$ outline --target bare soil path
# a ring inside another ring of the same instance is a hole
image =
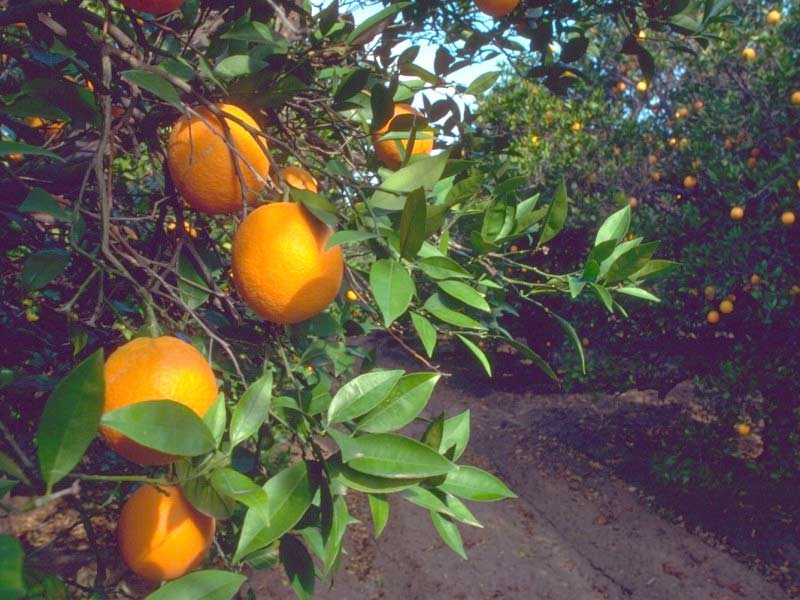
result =
[[[461,460],[495,471],[520,497],[515,501],[469,505],[485,529],[461,527],[470,561],[463,561],[440,541],[425,511],[395,497],[386,531],[376,543],[371,537],[372,526],[366,501],[355,494],[350,500],[351,510],[362,522],[346,538],[347,556],[332,589],[318,589],[318,598],[341,600],[379,598],[403,600],[430,599],[540,599],[568,600],[603,599],[680,600],[777,600],[790,595],[714,544],[710,545],[681,526],[658,516],[642,499],[642,491],[615,475],[615,469],[635,447],[637,431],[659,420],[672,419],[677,409],[675,399],[657,400],[654,394],[633,392],[616,396],[564,395],[494,392],[455,377],[441,382],[427,410],[427,417],[470,409],[473,423],[469,450]],[[292,598],[277,571],[253,574],[257,598]],[[607,428],[612,422],[621,452],[599,451]]]

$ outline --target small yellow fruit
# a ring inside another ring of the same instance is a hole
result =
[[[647,35],[645,30],[640,30],[637,36],[639,40],[645,40],[647,39]]]
[[[748,168],[752,169],[756,167],[757,165],[757,158],[753,157],[749,157],[746,164]]]
[[[644,93],[648,90],[648,85],[647,81],[643,80],[641,80],[636,84],[636,88],[639,93]]]
[[[590,343],[589,339],[587,337],[583,337],[585,338],[582,338],[581,342],[584,347],[588,347]]]
[[[729,314],[733,312],[734,308],[733,302],[727,299],[726,299],[719,303],[719,311],[723,314]]]
[[[692,168],[695,170],[699,170],[702,164],[702,161],[698,159],[696,159],[692,161]]]
[[[509,249],[509,251],[513,253],[518,252],[519,248],[515,245],[511,245]]]
[[[696,187],[698,183],[698,181],[696,177],[692,175],[687,175],[684,179],[683,183],[684,187],[688,189],[692,189]]]
[[[790,296],[795,296],[800,295],[800,285],[796,284],[795,284],[790,287],[789,292]]]
[[[571,129],[576,132],[580,131],[582,129],[582,125],[580,121],[576,121],[571,125]]]
[[[766,19],[767,24],[772,26],[776,25],[781,22],[782,15],[780,11],[773,9],[768,12]]]
[[[791,211],[786,210],[781,216],[781,221],[783,225],[787,226],[792,226],[795,222],[795,214]]]
[[[796,106],[800,105],[800,90],[796,90],[794,91],[793,91],[790,98],[791,104]]]
[[[670,138],[669,138],[668,142],[671,147],[675,147],[678,143],[678,142],[677,138],[673,137],[672,137]]]
[[[720,314],[715,310],[710,310],[707,315],[707,319],[708,323],[713,325],[718,323],[720,320]]]
[[[730,218],[737,221],[743,219],[745,212],[743,207],[738,206],[734,206],[730,212]]]
[[[629,204],[631,208],[635,208],[638,206],[639,202],[637,198],[635,197],[631,197],[629,200]]]
[[[358,297],[356,293],[352,290],[348,290],[346,294],[346,300],[352,303],[357,301]]]
[[[757,274],[753,274],[750,279],[750,281],[751,285],[756,286],[760,285],[761,281],[761,277]]]
[[[653,182],[659,182],[661,178],[661,174],[658,172],[655,172],[651,173],[651,178]]]
[[[694,102],[694,107],[696,111],[701,111],[704,107],[704,101],[702,100],[698,100]]]
[[[740,423],[742,422],[736,424],[734,428],[738,435],[744,437],[750,434],[752,430],[750,425],[746,423]]]
[[[714,299],[715,295],[715,289],[713,286],[709,285],[704,290],[704,294],[709,301]]]
[[[756,50],[751,47],[747,47],[743,49],[742,54],[743,59],[747,62],[753,61],[756,56]]]
[[[656,165],[658,162],[658,157],[655,155],[652,154],[648,156],[648,162],[652,165]]]

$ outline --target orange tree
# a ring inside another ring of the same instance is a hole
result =
[[[800,278],[796,258],[800,249],[796,221],[800,191],[800,72],[795,51],[800,40],[800,15],[795,4],[776,12],[770,4],[751,2],[738,4],[736,22],[714,26],[723,39],[706,52],[697,46],[695,55],[675,54],[661,34],[653,33],[636,42],[649,48],[658,69],[651,79],[635,63],[627,62],[594,71],[591,82],[563,98],[542,94],[534,83],[508,79],[480,109],[476,133],[497,162],[532,171],[544,181],[559,173],[578,184],[572,192],[574,211],[570,236],[590,240],[597,222],[623,205],[633,206],[635,231],[647,237],[658,231],[664,257],[681,263],[663,281],[663,303],[646,308],[635,323],[626,324],[610,315],[599,319],[579,303],[563,309],[587,328],[582,333],[597,352],[588,376],[571,370],[566,379],[576,384],[659,387],[664,392],[679,381],[698,375],[699,390],[711,406],[711,421],[694,423],[667,449],[657,469],[668,479],[694,485],[751,480],[754,470],[766,481],[796,480],[800,471],[798,360]],[[632,41],[611,29],[589,53],[602,53],[605,44],[625,50]],[[578,259],[567,247],[552,260],[558,265]]]
[[[569,64],[584,52],[584,24],[614,16],[591,5],[517,6],[511,17],[494,21],[467,2],[391,4],[356,26],[343,1],[312,13],[309,2],[214,3],[131,0],[124,2],[26,0],[0,10],[0,178],[3,212],[3,326],[2,401],[0,408],[0,497],[19,496],[3,510],[17,512],[63,499],[80,512],[91,540],[90,511],[109,511],[107,498],[124,499],[118,535],[121,555],[134,572],[148,580],[177,579],[149,597],[188,598],[213,588],[219,598],[234,596],[246,580],[240,571],[281,562],[297,595],[310,596],[316,578],[330,578],[339,562],[349,516],[345,494],[366,493],[378,536],[389,518],[388,493],[426,509],[437,532],[452,549],[465,557],[457,524],[479,525],[463,501],[492,501],[514,496],[503,483],[482,469],[458,463],[469,439],[469,413],[425,419],[420,416],[442,372],[433,363],[439,339],[451,339],[474,355],[476,368],[492,371],[485,344],[502,341],[556,380],[546,361],[500,324],[522,301],[552,316],[581,354],[576,330],[552,310],[552,301],[589,287],[616,311],[626,299],[655,299],[639,286],[667,264],[652,259],[655,245],[628,238],[630,208],[615,211],[599,229],[583,266],[564,275],[521,263],[518,243],[536,257],[544,256],[568,218],[568,187],[561,176],[532,180],[524,170],[500,172],[470,140],[471,113],[449,97],[432,104],[423,98],[427,114],[405,107],[418,93],[440,88],[473,54],[519,51],[521,39],[560,39],[571,54],[556,61],[547,47],[534,49],[546,81],[557,89],[573,81]],[[34,596],[68,585],[70,595],[110,592],[101,553],[91,587],[41,572],[14,537],[1,536],[2,597]],[[351,337],[384,331],[426,368],[421,372],[380,369],[373,352]],[[633,31],[639,21],[687,32],[667,21],[680,11],[626,3],[620,27]],[[400,41],[441,38],[434,73],[417,66],[415,49],[393,52]],[[216,563],[227,568],[185,574],[202,562],[216,535]],[[498,74],[481,75],[466,91],[481,95]],[[426,423],[420,439],[396,433],[414,420]],[[708,13],[695,34],[717,17]]]

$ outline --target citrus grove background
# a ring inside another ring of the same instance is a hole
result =
[[[700,377],[700,389],[716,399],[708,424],[686,427],[687,443],[664,450],[664,476],[680,461],[683,484],[715,485],[740,468],[787,490],[797,478],[797,274],[794,211],[798,194],[798,8],[717,1],[689,3],[384,2],[362,23],[350,15],[361,3],[256,2],[24,0],[0,5],[0,161],[4,293],[0,479],[4,511],[17,514],[54,502],[69,502],[93,540],[92,518],[101,515],[116,528],[119,554],[134,576],[150,582],[151,598],[230,598],[249,589],[244,572],[281,566],[299,598],[336,573],[350,516],[345,496],[366,493],[376,537],[388,522],[390,493],[417,506],[449,548],[466,557],[459,527],[479,525],[467,504],[515,497],[498,478],[461,460],[469,439],[469,413],[419,417],[447,366],[436,363],[439,345],[456,346],[487,377],[503,365],[495,349],[509,346],[528,377],[557,384],[625,387],[668,372]],[[2,597],[103,597],[117,593],[99,550],[89,584],[47,570],[17,539],[0,535]],[[412,372],[382,369],[364,336],[387,335],[419,364]],[[488,70],[465,86],[455,74],[463,67],[503,58],[509,72]],[[421,42],[439,46],[430,72],[415,63]],[[415,420],[426,426],[419,440],[400,431]],[[738,438],[756,441],[756,451],[743,457]],[[453,99],[463,93],[477,98],[473,107]]]

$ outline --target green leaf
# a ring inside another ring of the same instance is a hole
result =
[[[444,422],[444,414],[442,413],[436,418],[430,421],[423,434],[420,439],[426,445],[436,450],[439,450],[441,443],[443,434]]]
[[[8,141],[0,141],[0,156],[6,156],[14,154],[32,155],[43,156],[47,158],[58,160],[64,163],[65,159],[58,155],[50,151],[43,148],[25,143]]]
[[[71,471],[78,463],[95,436],[103,409],[105,388],[104,377],[104,356],[102,350],[98,350],[73,369],[55,388],[48,399],[38,426],[37,439],[40,469],[48,490]]]
[[[549,364],[538,354],[526,345],[515,340],[511,340],[502,338],[503,342],[509,344],[521,353],[523,357],[531,361],[552,380],[558,382],[558,377]]]
[[[189,308],[193,310],[204,304],[209,297],[208,285],[195,267],[191,259],[187,253],[181,252],[177,264],[177,271],[180,276],[178,280],[178,288],[181,299]]]
[[[640,288],[632,287],[622,287],[614,290],[619,293],[646,300],[652,302],[657,303],[661,300],[656,296],[649,292]]]
[[[145,600],[230,600],[234,598],[247,579],[246,575],[220,570],[204,570],[191,573],[168,583],[148,595]]]
[[[169,400],[151,400],[128,405],[104,414],[100,420],[103,425],[118,431],[139,444],[170,455],[187,456],[197,456],[209,452],[215,448],[215,439],[201,418],[185,405]]]
[[[376,371],[361,375],[350,381],[337,391],[328,409],[328,422],[332,424],[352,420],[370,411],[387,397],[392,391],[403,374],[403,370],[391,370],[387,371]]]
[[[26,588],[23,571],[24,565],[24,552],[22,547],[18,540],[12,536],[8,535],[0,535],[0,598],[11,600],[15,600],[26,595]]]
[[[175,463],[179,480],[183,481],[183,491],[189,501],[196,509],[205,514],[220,520],[228,519],[234,514],[236,507],[235,499],[218,491],[211,483],[208,477],[198,475],[198,471],[186,460]]]
[[[563,177],[558,186],[553,200],[549,206],[546,218],[537,244],[537,248],[551,240],[561,231],[566,221],[568,209],[568,199],[565,181]]]
[[[290,188],[290,197],[296,202],[300,203],[310,212],[321,221],[331,227],[335,226],[337,221],[336,217],[337,211],[336,207],[322,195],[306,190]]]
[[[416,256],[426,238],[425,226],[427,217],[427,209],[425,192],[424,188],[419,188],[408,196],[401,217],[399,227],[400,251],[401,257],[410,260]]]
[[[270,54],[286,54],[288,50],[288,43],[283,39],[275,35],[272,28],[268,25],[264,23],[255,21],[246,21],[238,23],[227,32],[222,34],[219,38],[245,41],[267,46]]]
[[[336,454],[329,462],[328,468],[331,480],[346,487],[365,493],[380,494],[385,494],[397,492],[419,484],[423,478],[387,478],[369,475],[355,470],[342,463],[340,455]]]
[[[138,70],[129,70],[119,73],[123,78],[129,82],[145,90],[150,92],[170,104],[179,105],[181,101],[179,93],[172,83],[163,77],[154,72]]]
[[[679,263],[667,260],[659,259],[652,259],[644,267],[630,276],[630,279],[637,281],[650,280],[659,277],[665,276],[673,272],[680,266]]]
[[[15,479],[21,481],[27,485],[30,485],[30,481],[22,470],[11,457],[0,450],[0,473],[4,473],[9,475]]]
[[[596,246],[591,250],[582,274],[582,278],[584,282],[595,281],[602,270],[603,263],[613,254],[617,247],[617,242],[613,239],[609,239]]]
[[[441,375],[437,373],[414,373],[402,377],[384,400],[380,403],[361,420],[358,425],[358,430],[374,433],[383,433],[399,429],[411,422],[425,407]]]
[[[413,487],[401,492],[400,495],[410,502],[420,506],[449,516],[472,526],[482,528],[481,524],[459,499],[451,495],[448,495],[438,490],[431,490],[420,487]]]
[[[549,312],[548,314],[554,318],[561,326],[567,334],[577,351],[579,355],[581,363],[582,373],[586,375],[586,366],[584,350],[580,339],[574,327],[566,320],[555,313]]]
[[[229,56],[220,61],[213,69],[213,73],[218,77],[225,80],[229,80],[257,73],[265,68],[267,64],[264,59],[264,53],[256,53],[252,54],[241,54]]]
[[[379,538],[388,521],[390,510],[390,506],[386,494],[368,494],[368,499],[374,527],[375,539]]]
[[[342,459],[352,468],[365,474],[392,479],[405,479],[419,477],[431,477],[449,472],[456,468],[454,464],[427,446],[415,440],[395,434],[383,433],[365,435],[353,439],[353,454]]]
[[[443,541],[455,552],[465,560],[468,558],[464,549],[462,539],[459,531],[456,525],[451,518],[435,511],[430,511],[431,518],[436,529]]]
[[[269,525],[265,527],[258,516],[248,511],[243,524],[233,561],[238,564],[245,555],[265,547],[282,536],[296,525],[311,504],[318,486],[311,479],[307,464],[301,461],[296,463],[269,479],[263,487],[268,499]]]
[[[419,261],[417,265],[427,276],[433,279],[447,279],[460,278],[471,279],[473,276],[455,261],[447,257],[441,256],[432,256]]]
[[[41,188],[35,187],[30,191],[21,205],[19,206],[18,211],[24,213],[31,213],[36,212],[49,214],[54,218],[61,221],[71,221],[71,215],[60,206],[50,193]]]
[[[314,594],[315,576],[315,569],[313,561],[305,546],[294,536],[288,535],[282,538],[279,548],[279,557],[291,586],[297,596],[301,600],[310,600]]]
[[[346,39],[346,43],[351,44],[356,41],[361,41],[360,38],[364,38],[363,42],[368,42],[373,36],[372,30],[377,28],[385,21],[391,18],[400,11],[413,3],[407,2],[399,2],[381,10],[367,19],[353,30]]]
[[[439,293],[435,293],[424,303],[424,308],[437,318],[446,323],[459,327],[475,329],[486,329],[486,327],[475,319],[455,310],[449,306]]]
[[[476,290],[464,282],[452,280],[441,280],[436,282],[441,290],[451,297],[469,306],[485,312],[491,312],[491,308],[482,295]]]
[[[343,540],[347,527],[350,522],[350,515],[348,511],[346,502],[343,496],[336,496],[333,502],[333,506],[332,517],[330,521],[330,529],[325,540],[324,553],[324,568],[323,572],[326,576],[336,564],[341,554]]]
[[[478,96],[484,93],[496,83],[501,74],[501,71],[490,71],[480,75],[470,83],[465,93],[471,95]]]
[[[642,244],[627,251],[622,254],[612,263],[604,277],[604,279],[607,283],[612,284],[626,279],[643,268],[652,257],[659,245],[659,242],[651,242],[646,244]]]
[[[369,70],[365,69],[356,69],[349,74],[335,91],[333,97],[334,104],[339,104],[351,98],[363,90],[368,81],[370,74]]]
[[[396,319],[405,313],[415,292],[414,282],[410,275],[403,265],[393,259],[381,259],[374,263],[370,271],[370,284],[374,298],[383,316],[385,326],[389,327]]]
[[[613,312],[613,300],[609,291],[603,286],[593,283],[588,284],[592,290],[601,302],[609,312]]]
[[[206,425],[211,433],[215,441],[215,445],[218,446],[222,439],[225,430],[226,420],[226,410],[224,393],[220,392],[214,403],[208,410],[204,416],[203,421]]]
[[[492,377],[492,368],[487,356],[480,347],[464,336],[458,333],[457,336],[460,340],[472,353],[479,361],[482,366],[489,377]]]
[[[382,182],[379,188],[369,200],[371,206],[385,210],[398,211],[405,207],[407,195],[421,187],[428,191],[432,190],[443,174],[449,158],[449,150],[434,156],[429,156],[419,159],[391,174]]]
[[[24,289],[29,292],[35,291],[44,287],[61,274],[66,268],[69,262],[69,256],[67,252],[59,248],[46,248],[28,256],[24,263],[20,277],[20,281]]]
[[[256,515],[260,518],[264,526],[269,525],[269,509],[268,498],[264,490],[243,474],[230,468],[222,468],[214,471],[209,478],[211,485],[221,494],[234,499],[245,505]]]
[[[629,229],[631,220],[631,210],[630,206],[625,206],[624,208],[614,213],[608,217],[598,231],[596,237],[594,245],[596,247],[605,242],[613,240],[616,244],[626,235]]]
[[[326,250],[338,245],[344,245],[356,243],[378,237],[376,233],[365,231],[355,231],[345,230],[335,232],[328,240],[325,247]]]
[[[507,498],[516,498],[516,496],[503,482],[493,475],[476,467],[466,465],[462,465],[451,471],[447,475],[444,482],[437,487],[441,490],[459,497],[474,501],[487,502],[501,500]]]
[[[411,312],[411,317],[413,325],[424,347],[428,357],[432,357],[437,341],[437,331],[427,318],[415,312]]]
[[[255,434],[268,417],[272,395],[273,377],[271,370],[266,372],[257,381],[250,385],[237,404],[233,411],[230,429],[231,447],[235,446]]]
[[[452,460],[458,460],[463,453],[467,446],[470,434],[470,411],[466,410],[458,415],[445,419],[443,425],[442,438],[439,447],[440,454],[448,454],[451,448],[453,449],[453,455]]]

